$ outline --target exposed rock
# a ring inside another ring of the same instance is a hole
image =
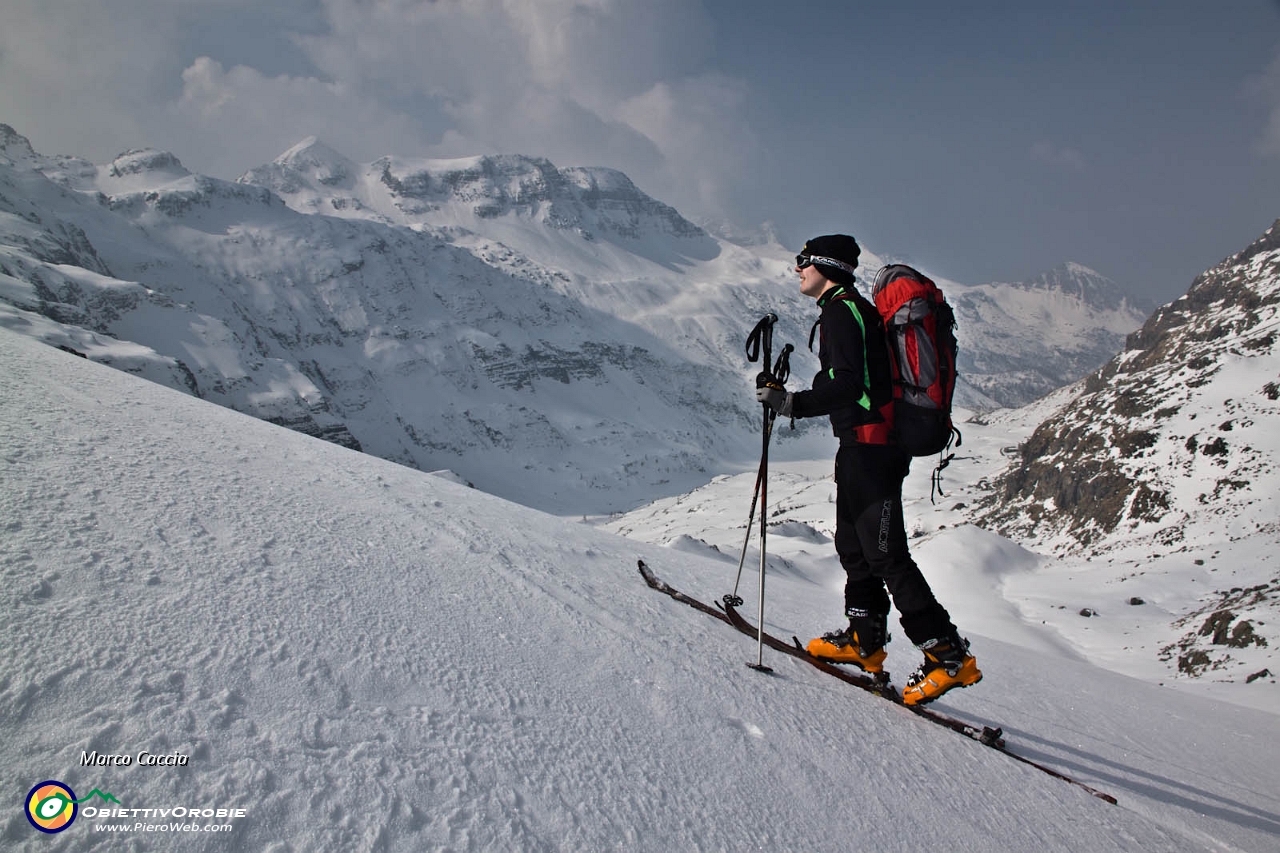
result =
[[[1261,427],[1280,414],[1263,379],[1256,380],[1255,392],[1244,398],[1234,391],[1242,376],[1278,374],[1275,326],[1280,298],[1280,227],[1274,226],[1253,245],[1198,277],[1186,296],[1155,312],[1142,329],[1129,337],[1126,350],[1084,380],[1073,400],[1044,422],[1019,449],[1016,462],[996,481],[979,514],[982,521],[1006,534],[1060,550],[1099,545],[1114,534],[1145,530],[1166,544],[1181,539],[1185,519],[1206,509],[1222,516],[1262,520],[1265,513],[1250,483],[1280,462],[1266,450]],[[1181,496],[1200,494],[1194,502]]]

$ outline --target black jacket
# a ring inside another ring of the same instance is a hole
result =
[[[798,418],[828,415],[835,435],[843,442],[859,440],[854,430],[859,426],[884,422],[879,409],[890,401],[892,391],[889,358],[882,319],[874,305],[852,287],[838,286],[827,291],[818,301],[821,310],[819,355],[821,370],[814,378],[811,390],[794,393],[791,413]]]

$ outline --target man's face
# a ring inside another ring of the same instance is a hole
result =
[[[800,293],[815,299],[822,295],[831,282],[820,273],[818,265],[810,264],[803,267],[797,265],[796,269],[800,277]]]

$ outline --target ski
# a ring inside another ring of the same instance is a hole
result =
[[[727,623],[729,622],[729,618],[724,612],[706,604],[673,588],[657,577],[641,559],[638,563],[640,573],[648,586],[696,609]]]
[[[790,644],[748,623],[731,603],[712,606],[677,590],[656,576],[641,559],[638,563],[639,571],[648,586],[721,621],[774,650],[805,662],[823,672],[888,701],[932,723],[947,728],[1053,777],[1078,787],[1111,804],[1117,804],[1116,798],[1067,775],[1009,750],[1000,728],[985,726],[980,728],[926,707],[906,705],[888,680],[887,674],[880,677],[858,671],[852,671],[810,655],[803,647],[799,639],[794,637]]]

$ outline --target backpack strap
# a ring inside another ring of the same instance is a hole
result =
[[[865,322],[850,294],[842,286],[833,291],[828,301],[833,300],[838,300],[844,303],[850,310],[860,330],[863,352],[863,373],[862,396],[855,402],[863,409],[869,412],[871,408],[870,386],[871,382],[867,352],[867,338]],[[811,329],[809,340],[809,348],[812,353],[814,336],[821,324],[821,316]],[[829,368],[827,377],[834,380],[834,368]]]
[[[939,460],[931,476],[931,504],[936,504],[936,496],[946,497],[942,487],[942,473],[956,456],[954,452],[947,453],[954,446],[958,448],[962,445],[962,433],[952,425],[947,443],[939,455]]]
[[[841,286],[833,291],[827,301],[834,299],[842,302],[848,307],[860,329],[863,351],[863,374],[862,395],[855,403],[867,413],[873,412],[873,401],[870,393],[871,388],[870,365],[867,348],[867,333],[865,321],[850,293]],[[891,399],[879,409],[880,421],[856,426],[853,431],[855,440],[862,444],[885,445],[892,443],[892,401]],[[811,329],[809,346],[811,352],[814,336],[820,326],[821,317]],[[834,380],[834,368],[829,368],[828,377]]]

